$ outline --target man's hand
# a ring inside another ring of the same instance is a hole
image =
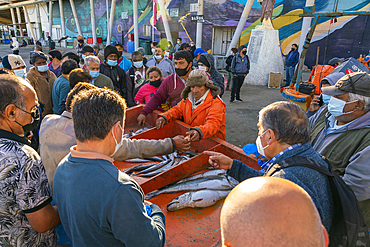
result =
[[[163,127],[166,122],[166,121],[163,117],[159,117],[156,122],[156,128],[159,129]]]
[[[144,126],[146,118],[147,117],[143,114],[140,114],[137,119],[139,125]]]
[[[311,102],[310,104],[309,111],[316,111],[320,108],[319,101],[319,96],[314,96],[314,97]]]
[[[149,205],[149,206],[153,204],[154,203],[149,202],[151,201],[144,200],[144,205]]]
[[[190,142],[200,141],[201,137],[200,139],[200,135],[198,131],[193,129],[194,130],[191,130],[185,134],[189,136],[190,137],[185,139],[189,139]]]
[[[191,145],[190,141],[182,136],[179,135],[174,137],[173,140],[175,144],[175,148],[179,153],[187,151],[190,149],[190,145]]]
[[[204,154],[209,155],[209,162],[214,168],[219,169],[229,169],[232,167],[233,159],[230,158],[223,154],[217,152],[209,151],[204,151]]]

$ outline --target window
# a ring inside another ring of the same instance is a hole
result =
[[[148,24],[144,25],[143,30],[144,28],[143,32],[143,35],[146,36],[151,36],[151,25],[146,25]]]

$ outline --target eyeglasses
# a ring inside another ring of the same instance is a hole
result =
[[[16,105],[15,106],[15,107],[26,113],[30,114],[33,118],[38,118],[39,116],[39,111],[37,107],[38,106],[34,106],[29,113],[28,111],[27,111],[21,108]]]

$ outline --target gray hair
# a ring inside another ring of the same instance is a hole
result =
[[[5,74],[1,74],[0,77],[0,112],[2,116],[2,114],[8,105],[13,104],[17,106],[22,108],[26,106],[26,100],[22,92],[24,91],[26,83],[24,83],[20,80],[25,80],[17,76],[13,75]]]
[[[100,64],[100,61],[98,57],[94,56],[88,56],[84,59],[84,63],[87,67],[88,66],[92,63],[94,62],[95,63]]]
[[[350,93],[348,93],[350,103],[352,101],[360,100],[364,101],[364,111],[369,111],[370,109],[370,97],[363,96],[358,94]]]
[[[112,90],[105,88],[96,88],[98,89],[83,90],[73,97],[72,104],[72,115],[76,139],[81,142],[99,140],[103,140],[109,133],[114,125],[119,121],[121,122],[121,126],[123,127],[124,116],[126,107],[125,100],[118,94]]]
[[[270,129],[274,131],[277,137],[277,141],[291,145],[301,143],[305,143],[310,141],[310,125],[309,120],[306,114],[301,107],[294,103],[289,102],[285,101],[279,101],[271,104],[262,109],[259,113],[259,121],[258,126],[263,129],[263,131]]]

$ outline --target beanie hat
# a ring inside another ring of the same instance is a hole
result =
[[[186,99],[191,90],[191,87],[198,86],[204,86],[210,89],[212,95],[215,96],[219,95],[221,93],[221,89],[213,84],[208,73],[204,71],[199,69],[196,69],[191,71],[188,78],[186,82],[186,86],[183,90],[181,94],[181,98]]]
[[[3,57],[2,61],[3,67],[10,70],[14,70],[24,66],[26,66],[24,61],[21,56],[17,55],[10,54]]]
[[[58,60],[62,60],[62,53],[60,51],[56,50],[53,50],[48,53],[52,58],[57,58]]]
[[[48,56],[43,53],[44,52],[39,51],[37,52],[35,52],[31,53],[30,65],[31,64],[35,64],[36,61],[40,59],[45,59],[46,61],[48,60]]]
[[[85,45],[82,49],[82,53],[88,53],[86,52],[93,53],[94,51],[94,50],[91,46],[87,45]]]
[[[112,45],[109,45],[105,47],[104,52],[104,59],[107,60],[107,57],[111,54],[116,54],[118,58],[120,57],[119,53],[116,47]]]
[[[197,48],[196,50],[195,48],[194,55],[195,56],[196,56],[203,53],[206,53],[206,51],[205,51],[201,48]]]
[[[201,54],[198,60],[198,64],[200,61],[202,63],[209,68],[210,68],[210,65],[206,57],[206,55],[205,57],[202,53],[202,56]]]

